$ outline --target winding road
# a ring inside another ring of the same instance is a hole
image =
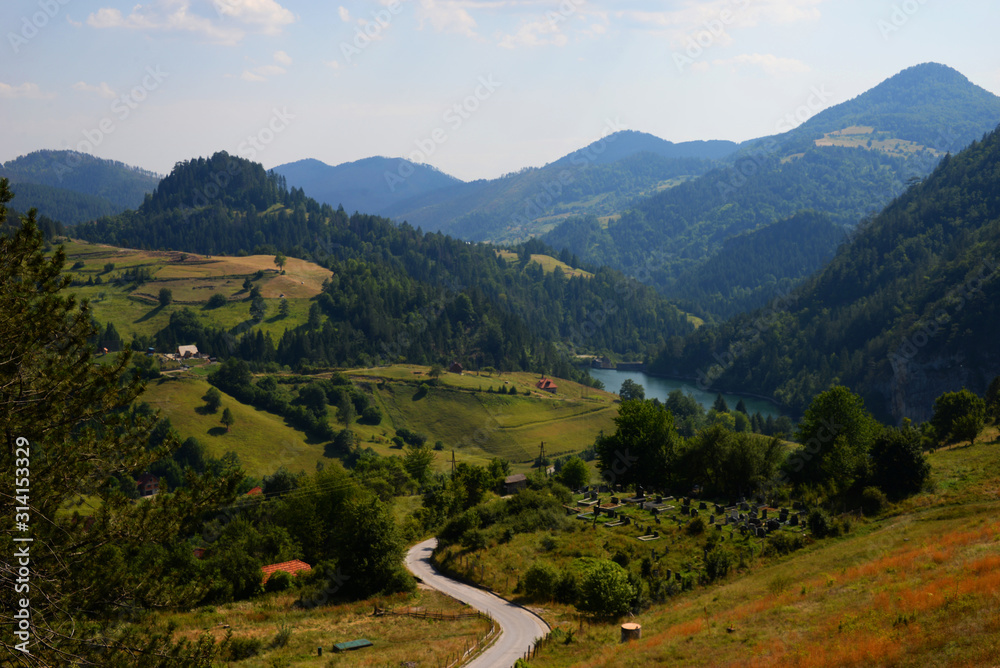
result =
[[[438,541],[433,538],[414,546],[406,554],[406,567],[426,585],[490,615],[500,625],[501,633],[497,641],[484,652],[467,664],[464,668],[510,668],[533,645],[535,640],[548,634],[549,627],[541,618],[527,610],[481,589],[460,583],[438,573],[430,563],[431,554]]]

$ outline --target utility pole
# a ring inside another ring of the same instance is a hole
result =
[[[452,478],[454,478],[456,465],[455,454],[455,452],[453,448],[452,455],[451,470]]]
[[[540,446],[539,463],[539,468],[545,470],[544,455],[544,441],[542,441]]]

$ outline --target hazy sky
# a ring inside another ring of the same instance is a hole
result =
[[[0,161],[43,148],[72,148],[166,173],[178,161],[223,150],[255,159],[269,167],[311,156],[333,165],[374,155],[409,157],[464,179],[489,178],[527,166],[540,166],[597,139],[610,128],[641,130],[674,142],[698,139],[745,140],[787,129],[787,116],[812,101],[815,110],[850,99],[905,68],[928,60],[950,65],[984,88],[1000,94],[1000,53],[996,45],[998,5],[994,0],[710,0],[697,2],[625,0],[338,0],[327,2],[288,0],[56,0],[4,0],[0,5],[3,42],[0,46]]]

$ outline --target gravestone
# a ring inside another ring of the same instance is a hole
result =
[[[792,515],[789,521],[790,526],[798,526],[799,524],[799,516],[797,515]]]
[[[703,501],[699,503],[699,509],[702,510],[707,510],[708,508],[707,503]]]
[[[766,520],[768,516],[768,510],[765,508],[761,510],[761,518]]]
[[[715,515],[710,515],[709,520],[709,524],[715,524]]]
[[[759,538],[765,538],[767,534],[767,530],[763,527],[758,526],[756,529],[756,537]]]

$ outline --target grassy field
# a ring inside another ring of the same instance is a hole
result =
[[[852,126],[841,130],[825,134],[823,138],[815,140],[815,146],[820,147],[829,147],[834,146],[852,148],[864,148],[869,150],[882,152],[898,157],[906,157],[922,151],[928,151],[936,157],[942,155],[939,151],[924,146],[911,141],[893,138],[884,133],[876,133],[874,128],[866,126]]]
[[[846,537],[822,539],[789,556],[759,561],[721,584],[694,589],[629,620],[642,624],[643,638],[621,645],[617,623],[583,624],[574,609],[552,603],[539,610],[556,629],[575,632],[571,643],[549,643],[531,665],[549,667],[685,665],[692,666],[994,666],[1000,646],[1000,462],[995,430],[989,443],[940,451],[931,455],[935,488],[888,510],[882,517],[858,522]],[[586,529],[570,535],[580,555],[606,556],[619,548],[620,539],[599,526],[595,538]],[[486,563],[485,572],[507,575],[508,583],[518,571],[516,548],[499,552]],[[553,550],[557,564],[567,546],[557,542]],[[692,559],[671,546],[669,558]],[[663,548],[668,540],[642,546]]]
[[[262,272],[262,277],[254,280],[268,307],[266,318],[254,327],[277,338],[287,329],[299,326],[307,320],[310,299],[318,294],[331,272],[317,265],[294,258],[288,258],[283,275],[279,274],[271,256],[221,257],[169,251],[141,251],[68,240],[64,244],[67,254],[67,273],[82,281],[101,279],[100,285],[75,285],[68,289],[69,293],[90,300],[95,317],[102,325],[112,321],[123,339],[128,340],[135,334],[151,336],[168,324],[172,312],[189,307],[204,324],[227,329],[250,320],[248,294],[242,286],[244,280]],[[108,283],[126,270],[147,269],[153,278],[138,286],[121,286]],[[207,301],[215,293],[223,295],[230,301],[222,307],[207,309]],[[158,305],[158,295],[161,288],[170,288],[174,302],[165,307]],[[282,299],[288,301],[289,315],[283,318],[276,316]],[[114,270],[104,271],[107,263],[114,263]]]
[[[571,267],[567,264],[559,260],[548,255],[536,254],[532,254],[531,257],[532,262],[538,263],[546,273],[551,273],[557,266],[562,270],[567,277],[581,277],[592,278],[593,274],[589,272]],[[518,257],[517,253],[505,250],[497,250],[497,255],[504,258],[506,262],[518,262]]]
[[[365,429],[359,424],[358,431],[363,438],[381,435],[391,438],[394,429],[405,427],[428,435],[430,442],[443,440],[446,450],[438,456],[437,466],[441,471],[450,466],[450,451],[454,447],[457,459],[482,464],[497,456],[509,459],[517,470],[528,470],[544,440],[546,454],[554,456],[580,451],[591,445],[599,430],[611,431],[617,414],[616,395],[557,378],[559,389],[555,396],[534,388],[540,377],[529,373],[505,373],[501,376],[444,373],[438,380],[439,385],[421,393],[418,382],[429,380],[427,367],[396,365],[391,367],[353,370],[348,375],[357,382],[370,384],[376,402],[386,417],[381,425]],[[498,390],[501,386],[517,388],[518,395],[510,396],[486,392],[491,387]]]
[[[323,454],[323,443],[308,443],[304,434],[286,425],[282,417],[245,405],[223,393],[222,407],[214,414],[205,411],[203,397],[210,386],[206,380],[194,376],[150,382],[142,399],[161,411],[161,415],[170,419],[172,426],[185,438],[192,435],[206,445],[210,454],[219,458],[229,450],[237,453],[247,473],[256,476],[271,474],[282,464],[294,472],[301,471],[314,472],[317,462],[327,461]],[[223,408],[229,407],[236,420],[228,433],[220,422]]]
[[[422,619],[404,616],[373,616],[374,607],[393,610],[412,609],[446,613],[471,613],[472,609],[436,592],[422,588],[413,595],[399,595],[351,603],[300,609],[293,607],[295,596],[288,594],[272,594],[256,600],[218,606],[206,606],[191,612],[159,615],[156,620],[159,627],[164,628],[169,624],[176,625],[175,637],[194,639],[206,632],[220,642],[230,630],[235,639],[257,638],[264,643],[259,655],[239,661],[222,661],[216,665],[264,668],[279,666],[290,668],[321,668],[401,666],[407,661],[419,666],[438,667],[463,651],[488,629],[488,623],[479,618],[447,620]],[[362,638],[372,641],[373,647],[342,654],[332,652],[332,644]],[[274,647],[274,640],[283,627],[291,632],[284,646]],[[322,658],[318,654],[318,647],[324,648]]]
[[[351,424],[361,446],[370,447],[383,456],[400,456],[404,453],[390,442],[396,430],[404,427],[427,435],[429,444],[442,440],[446,449],[436,453],[435,470],[449,471],[452,448],[457,461],[484,465],[497,456],[509,459],[517,471],[529,471],[543,441],[549,457],[578,452],[591,445],[599,430],[611,431],[617,411],[616,396],[558,378],[560,392],[554,396],[533,388],[539,377],[522,372],[499,376],[445,373],[436,385],[421,393],[420,382],[429,380],[429,367],[401,365],[351,371],[347,374],[383,413],[381,425]],[[305,434],[286,424],[283,417],[247,406],[224,394],[223,406],[232,409],[236,422],[227,434],[220,422],[222,409],[213,415],[203,410],[209,366],[197,365],[188,370],[165,374],[165,378],[149,382],[143,399],[167,417],[183,438],[193,436],[202,441],[216,458],[231,450],[238,454],[248,475],[270,475],[282,464],[292,471],[314,472],[318,463],[329,461],[324,454],[324,444],[310,441]],[[513,396],[487,393],[486,388],[516,387],[521,394]],[[337,430],[346,426],[337,422],[332,409],[330,421]],[[99,359],[109,364],[116,356],[112,354]]]

